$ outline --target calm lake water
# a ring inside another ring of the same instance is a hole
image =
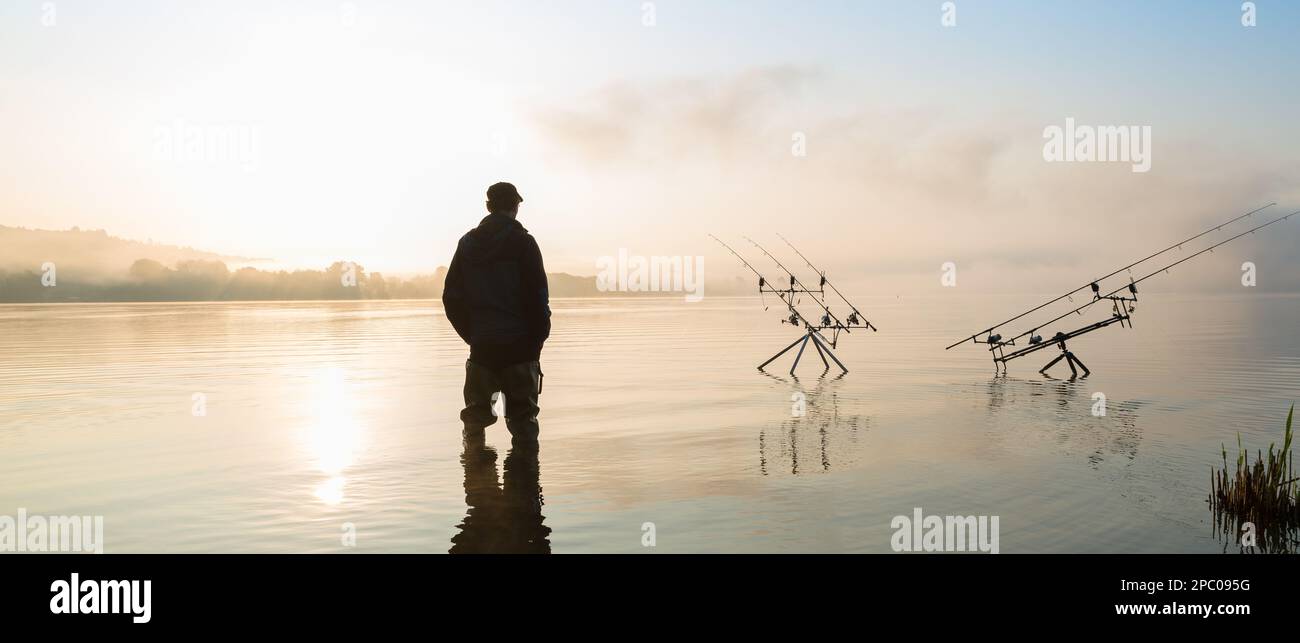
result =
[[[1213,296],[1143,294],[1132,330],[1110,327],[1070,343],[1094,375],[1071,383],[1036,374],[1055,350],[1012,362],[1010,377],[995,377],[987,353],[973,345],[943,351],[956,337],[1041,301],[1036,297],[863,298],[859,303],[881,332],[845,335],[836,352],[852,372],[824,377],[816,354],[806,354],[797,380],[788,377],[789,355],[762,375],[754,367],[798,335],[750,298],[555,300],[555,331],[544,354],[540,452],[513,452],[502,422],[488,430],[488,447],[463,453],[458,416],[465,349],[433,302],[130,304],[0,306],[0,514],[103,514],[106,552],[427,552],[499,550],[574,552],[890,552],[890,519],[920,506],[927,515],[999,515],[1001,552],[1223,552],[1205,501],[1222,443],[1264,447],[1280,438],[1288,405],[1300,395],[1300,297],[1261,295]],[[795,394],[806,396],[807,415],[791,417]],[[1091,414],[1098,391],[1108,397],[1105,417]],[[645,523],[653,523],[655,549],[642,547]],[[355,547],[342,546],[344,531],[355,530]]]

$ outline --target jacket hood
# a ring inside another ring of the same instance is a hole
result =
[[[478,261],[490,259],[502,253],[516,236],[522,234],[527,234],[527,230],[516,220],[506,216],[497,214],[489,214],[481,220],[479,225],[468,233],[465,238],[470,242],[465,249],[469,254],[469,258]]]

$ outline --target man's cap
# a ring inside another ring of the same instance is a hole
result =
[[[508,205],[521,203],[524,201],[513,184],[506,182],[499,182],[489,187],[486,194],[489,202],[497,204],[504,204]]]

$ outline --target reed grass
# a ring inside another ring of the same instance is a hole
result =
[[[1280,449],[1270,442],[1267,454],[1258,450],[1255,460],[1251,461],[1248,451],[1243,447],[1238,432],[1238,451],[1234,469],[1230,469],[1227,457],[1226,446],[1222,446],[1223,470],[1211,466],[1211,481],[1210,504],[1218,512],[1240,524],[1251,522],[1264,529],[1291,529],[1300,523],[1300,487],[1297,483],[1292,452],[1294,403],[1287,416],[1283,441]]]

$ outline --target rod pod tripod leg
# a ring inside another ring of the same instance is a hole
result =
[[[1066,355],[1068,360],[1072,362],[1084,371],[1084,377],[1090,376],[1090,370],[1084,365],[1082,361],[1077,358],[1072,352],[1067,352]]]
[[[797,353],[789,373],[793,376],[795,375],[795,371],[804,352],[808,343],[810,335],[805,335],[800,346],[798,353]]]
[[[830,357],[844,373],[848,373],[848,369],[843,364],[834,354],[824,341],[816,332],[810,331],[809,335],[815,343],[820,346],[821,350],[825,351],[826,355]]]
[[[796,340],[788,346],[780,351],[768,360],[764,362],[757,367],[760,371],[769,364],[777,359],[793,348],[801,342],[806,340],[806,336]]]
[[[1053,366],[1066,357],[1065,353],[1061,354],[1052,360],[1040,370],[1040,373],[1046,375],[1048,370]]]
[[[758,366],[758,370],[763,370],[766,366],[796,347],[800,346],[790,371],[793,376],[809,341],[813,343],[815,349],[829,370],[829,364],[825,362],[828,356],[846,374],[848,370],[815,331],[807,330],[804,335]]]
[[[814,341],[813,345],[816,350],[818,355],[823,363],[824,367],[823,373],[829,371],[829,364],[826,359],[826,356],[821,346],[820,342]]]
[[[1065,359],[1072,372],[1072,379],[1079,377],[1078,369],[1082,369],[1084,378],[1092,374],[1085,364],[1071,351],[1066,346],[1063,342],[1058,345],[1062,352],[1054,359],[1041,369],[1040,373],[1046,375],[1048,370],[1063,359]]]

